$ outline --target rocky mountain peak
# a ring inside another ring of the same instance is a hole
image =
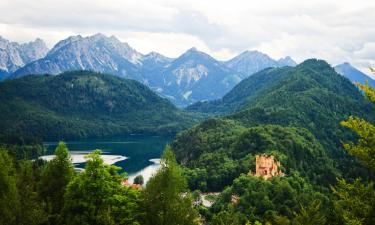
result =
[[[4,71],[8,73],[12,73],[19,68],[31,62],[43,57],[48,53],[48,49],[43,40],[39,39],[28,43],[20,44],[16,42],[12,42],[0,36],[0,70]]]

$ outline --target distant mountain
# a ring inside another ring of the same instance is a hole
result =
[[[164,84],[161,73],[174,59],[170,58],[167,57],[155,52],[152,52],[143,56],[142,61],[142,65],[140,69],[140,73],[141,73],[143,77],[141,82],[142,82],[147,85],[154,90],[160,93],[162,93],[163,88]]]
[[[37,39],[32,42],[21,44],[15,42],[11,42],[5,39],[0,36],[0,80],[2,75],[7,75],[13,72],[22,67],[26,64],[43,57],[47,54],[48,50],[43,40]]]
[[[242,74],[242,78],[246,78],[253,74],[262,70],[269,67],[295,66],[296,62],[292,58],[288,56],[287,57],[276,60],[273,59],[267,55],[258,51],[246,51],[230,60],[225,62],[225,65],[234,70]]]
[[[357,69],[350,64],[346,62],[335,66],[334,69],[335,67],[336,72],[346,77],[351,81],[354,82],[358,82],[364,84],[367,80],[370,86],[375,87],[375,80],[370,77]]]
[[[72,36],[57,43],[45,57],[29,64],[15,72],[14,77],[30,74],[44,74],[46,73],[55,75],[65,71],[78,70],[88,70],[112,74],[133,79],[140,80],[138,66],[141,62],[142,55],[133,49],[128,44],[120,42],[115,36],[107,37],[101,34],[97,34],[89,37],[76,36]]]
[[[164,95],[169,96],[174,99],[174,102],[178,105],[187,105],[194,102],[204,100],[210,100],[219,98],[229,91],[236,84],[242,79],[239,74],[228,68],[223,64],[212,57],[194,48],[190,49],[178,58],[171,62],[161,73],[164,84],[161,91]]]
[[[46,56],[35,61],[33,61],[11,73],[7,71],[2,72],[4,77],[7,76],[14,78],[30,74],[49,74],[56,75],[66,71],[81,70],[87,70],[111,74],[123,77],[137,80],[148,86],[159,94],[168,98],[174,103],[179,106],[186,106],[198,101],[218,99],[225,94],[239,82],[254,72],[267,67],[278,67],[286,65],[295,65],[295,62],[289,57],[284,58],[277,61],[260,52],[245,52],[239,56],[227,62],[220,62],[205,53],[201,52],[194,48],[189,50],[176,59],[169,58],[155,52],[144,55],[138,52],[127,44],[122,42],[113,36],[109,37],[102,34],[96,34],[88,37],[76,36],[72,36],[59,42],[50,50]]]
[[[173,134],[191,124],[191,119],[167,100],[158,96],[146,86],[136,81],[117,77],[112,75],[83,71],[79,72],[66,72],[57,76],[46,75],[34,76],[28,76],[6,81],[0,83],[0,127],[1,125],[0,136],[8,136],[27,137],[31,136],[46,139],[68,139],[133,134]]]

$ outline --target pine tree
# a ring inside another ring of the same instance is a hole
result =
[[[180,167],[177,164],[174,153],[168,145],[161,159],[161,167],[157,173],[157,174],[152,177],[147,184],[144,195],[145,195],[145,203],[144,201],[146,216],[146,224],[153,225],[192,225],[199,224],[199,219],[197,211],[193,208],[192,201],[187,189],[187,183],[184,177],[182,176]]]
[[[20,202],[20,208],[19,212],[17,216],[17,225],[29,225],[46,224],[47,216],[43,208],[42,202],[38,198],[37,188],[36,177],[34,173],[33,162],[26,160],[22,160],[17,162],[17,184]]]
[[[16,182],[16,178],[15,173],[16,175],[14,164],[12,158],[10,157],[5,149],[0,148],[0,225],[10,225],[17,224],[17,216],[19,208],[19,196],[17,191]]]
[[[41,176],[40,186],[40,197],[46,202],[47,211],[50,215],[50,219],[49,219],[52,224],[56,224],[60,219],[60,214],[64,204],[64,196],[66,188],[68,184],[72,179],[74,175],[74,169],[68,149],[64,142],[59,142],[59,143],[55,151],[55,157],[51,161],[47,163],[43,169]]]

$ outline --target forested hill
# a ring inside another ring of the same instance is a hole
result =
[[[11,136],[40,138],[47,139],[68,139],[86,137],[96,137],[114,135],[122,135],[134,133],[171,134],[187,127],[192,121],[187,116],[167,100],[157,95],[144,85],[136,81],[121,78],[110,75],[85,71],[64,72],[58,76],[44,75],[23,77],[18,79],[5,81],[0,84],[0,124],[1,128],[0,135],[7,137]]]
[[[280,155],[281,161],[285,159],[290,160],[287,167],[291,169],[294,165],[300,165],[296,170],[310,178],[315,177],[310,181],[320,183],[335,183],[335,170],[347,177],[367,176],[368,172],[347,154],[342,147],[342,140],[354,140],[354,135],[339,124],[352,115],[375,122],[375,108],[348,79],[336,73],[334,69],[324,61],[313,59],[304,62],[295,67],[275,68],[266,69],[242,81],[229,93],[220,100],[196,104],[188,108],[188,110],[221,114],[222,118],[208,120],[178,135],[172,143],[172,147],[176,153],[178,160],[188,167],[187,172],[191,187],[206,190],[217,190],[229,184],[241,173],[253,168],[254,155],[261,153]],[[319,144],[323,148],[324,155],[315,154]],[[318,161],[325,162],[321,165],[315,165]],[[310,171],[314,175],[307,175],[305,171]],[[300,166],[305,163],[311,165],[306,167]],[[323,164],[327,169],[320,170]],[[322,157],[323,161],[317,157]]]
[[[252,126],[260,124],[277,124],[287,126],[298,126],[306,128],[312,132],[322,143],[329,151],[337,150],[341,145],[340,139],[345,138],[344,129],[338,124],[350,115],[354,115],[369,119],[370,121],[375,119],[374,108],[363,96],[358,89],[346,78],[336,73],[334,69],[323,60],[309,59],[295,67],[274,68],[264,70],[248,78],[241,82],[229,93],[219,100],[196,104],[188,108],[188,110],[221,114],[230,114],[226,117],[239,121],[246,126]]]

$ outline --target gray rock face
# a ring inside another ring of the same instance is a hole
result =
[[[357,69],[347,62],[334,66],[336,72],[342,75],[347,78],[351,81],[354,82],[358,82],[364,84],[365,84],[367,81],[370,86],[375,87],[375,80],[370,77]]]
[[[115,36],[107,37],[101,34],[97,34],[89,37],[83,37],[79,35],[70,37],[57,43],[45,57],[29,64],[14,73],[16,77],[28,74],[44,74],[42,73],[58,74],[65,71],[72,70],[89,70],[114,74],[120,76],[137,79],[137,67],[141,65],[141,61],[142,55],[133,49],[126,43],[122,43]]]
[[[225,63],[228,67],[242,74],[242,79],[251,76],[251,75],[264,69],[270,67],[295,66],[297,64],[289,56],[278,60],[273,59],[267,55],[258,51],[246,51],[230,60]]]
[[[9,74],[24,66],[26,64],[43,57],[47,54],[48,50],[44,41],[40,39],[36,39],[35,41],[27,43],[21,44],[15,42],[11,42],[5,39],[0,36],[0,70],[2,74]]]
[[[178,106],[185,106],[197,101],[210,100],[216,99],[222,96],[237,84],[241,79],[237,73],[228,68],[222,63],[216,60],[210,56],[193,48],[186,52],[161,71],[161,75],[163,79],[163,86],[160,92],[166,96],[169,96]]]

